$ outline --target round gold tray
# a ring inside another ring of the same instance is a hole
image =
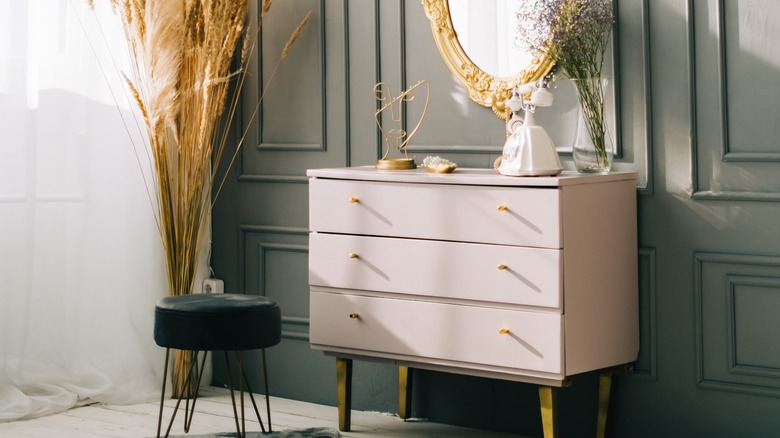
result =
[[[377,160],[376,165],[376,169],[387,170],[403,170],[414,169],[417,167],[415,163],[413,158],[395,158],[393,159],[383,159]]]

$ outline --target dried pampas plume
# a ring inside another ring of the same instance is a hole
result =
[[[264,0],[262,1],[261,18],[265,16],[265,15],[269,10],[271,6],[272,2],[272,0]]]
[[[259,99],[255,106],[254,110],[247,120],[250,122],[255,119],[259,110],[263,97],[274,78],[279,67],[289,52],[292,46],[310,21],[313,11],[309,10],[305,16],[293,32],[284,47],[277,62],[268,79]],[[238,155],[238,152],[243,141],[246,136],[251,123],[247,123],[238,147],[234,153],[227,168],[231,168]],[[226,179],[228,173],[225,173],[217,189],[215,197],[220,193]],[[270,7],[271,0],[263,3],[264,8]]]
[[[259,26],[249,27],[247,13],[249,0],[108,0],[121,24],[129,50],[130,70],[123,74],[131,98],[138,105],[145,127],[151,162],[155,172],[154,180],[147,187],[156,197],[155,219],[160,233],[168,276],[168,291],[171,296],[192,293],[212,207],[220,190],[214,191],[217,170],[230,134],[242,87],[246,79],[247,65],[257,43]],[[185,360],[183,364],[177,364],[174,374],[174,396],[188,396],[194,388],[185,388],[184,377],[190,363]],[[287,42],[266,85],[266,90],[281,62],[286,56],[312,15],[310,10]],[[232,166],[257,111],[245,120],[245,131],[234,151],[228,169]],[[271,6],[272,0],[263,0],[260,14],[265,15]],[[85,0],[90,8],[94,8],[94,0]],[[264,89],[257,103],[258,108],[265,93]],[[225,171],[220,187],[228,175]]]
[[[292,46],[302,32],[305,27],[308,23],[313,13],[310,9],[306,15],[292,34],[290,38],[287,42],[281,54],[281,59],[285,58],[289,52]]]

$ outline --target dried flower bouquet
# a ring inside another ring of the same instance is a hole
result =
[[[605,163],[608,159],[602,71],[605,54],[614,21],[612,0],[530,0],[523,3],[517,13],[518,23],[517,43],[521,48],[533,53],[543,53],[555,61],[556,67],[572,80],[580,102],[589,135],[596,149],[597,159]]]

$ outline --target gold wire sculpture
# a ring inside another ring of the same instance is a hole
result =
[[[387,170],[416,169],[416,165],[413,158],[408,157],[407,147],[410,141],[416,133],[422,123],[427,111],[430,92],[430,83],[426,80],[420,80],[397,96],[392,97],[390,86],[382,81],[374,85],[374,96],[382,105],[375,111],[375,121],[385,140],[386,150],[382,158],[377,161],[376,168]],[[418,87],[423,87],[425,91],[425,100],[422,112],[419,119],[412,130],[408,133],[404,126],[405,122],[404,115],[407,103],[414,101]],[[402,158],[388,158],[392,148],[394,148],[404,153]],[[391,129],[386,129],[382,122],[384,112],[389,111],[390,118],[385,117],[385,121],[390,123]]]

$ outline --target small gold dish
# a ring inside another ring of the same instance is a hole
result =
[[[451,173],[458,167],[455,165],[446,165],[448,166],[426,167],[429,172],[444,174]]]

